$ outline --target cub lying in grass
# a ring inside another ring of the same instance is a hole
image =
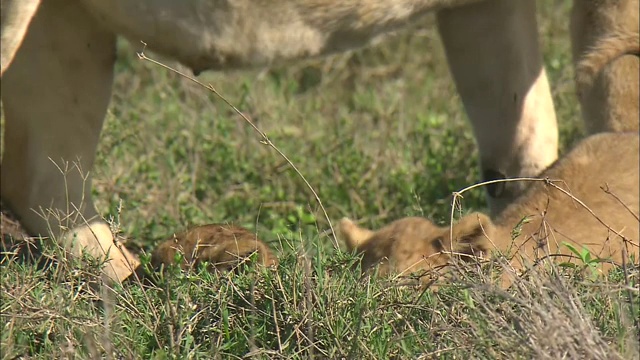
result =
[[[223,224],[212,224],[195,227],[181,233],[176,234],[156,247],[152,253],[151,264],[155,269],[175,263],[175,257],[178,252],[183,253],[184,260],[181,265],[183,269],[192,266],[196,267],[203,262],[208,262],[211,270],[231,270],[240,264],[249,261],[249,257],[256,252],[260,264],[266,266],[278,266],[278,260],[273,254],[267,245],[257,238],[256,234],[238,226]]]
[[[572,253],[564,242],[579,250],[585,246],[594,257],[620,264],[632,255],[638,261],[639,219],[639,133],[629,133],[604,133],[591,136],[583,140],[571,151],[542,173],[540,177],[549,181],[533,182],[524,194],[493,219],[482,213],[470,213],[452,226],[440,227],[425,218],[409,217],[398,220],[376,231],[361,228],[345,217],[340,223],[339,228],[348,248],[363,253],[362,268],[364,272],[379,264],[378,275],[385,275],[393,272],[403,274],[437,268],[449,263],[452,257],[468,259],[472,256],[486,256],[495,249],[511,256],[511,265],[518,270],[550,254],[562,254],[555,261],[570,262]],[[606,272],[612,265],[606,262],[603,267]],[[519,232],[511,236],[515,227],[519,227]],[[422,283],[431,277],[421,276]]]

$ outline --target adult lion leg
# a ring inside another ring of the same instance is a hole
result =
[[[14,59],[2,78],[2,98],[6,121],[4,140],[5,150],[2,162],[1,183],[2,198],[20,219],[24,227],[32,234],[51,235],[67,249],[78,256],[83,249],[94,256],[103,258],[107,252],[111,260],[105,267],[105,274],[120,281],[130,274],[129,261],[136,267],[137,261],[125,250],[114,246],[113,237],[107,224],[100,219],[91,199],[91,177],[89,173],[93,165],[99,136],[110,97],[115,56],[115,36],[97,25],[77,3],[64,0],[47,0],[42,3],[31,23],[25,38]]]
[[[472,125],[480,154],[480,159],[484,180],[506,177],[536,176],[557,158],[558,131],[552,99],[537,40],[537,26],[535,16],[535,2],[531,0],[490,0],[481,3],[439,11],[437,16],[440,33],[443,40],[450,69]],[[494,184],[487,187],[489,203],[492,213],[497,213],[523,190],[524,184],[520,182]]]
[[[626,55],[616,59],[602,69],[588,89],[579,89],[579,99],[587,131],[591,133],[614,131],[639,131],[640,121],[638,117],[639,109],[640,64],[636,55]],[[584,53],[588,51],[601,39],[612,35],[618,32],[633,32],[638,33],[640,25],[638,10],[640,5],[638,0],[605,0],[601,1],[574,1],[570,26],[571,30],[572,50],[574,65],[580,61]]]
[[[0,77],[12,61],[15,54],[22,42],[28,26],[34,15],[41,0],[2,0],[0,3],[1,21],[0,42],[2,44],[1,48],[0,63]]]

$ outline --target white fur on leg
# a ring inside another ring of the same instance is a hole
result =
[[[534,176],[557,159],[557,129],[555,113],[539,47],[534,0],[488,0],[476,4],[441,11],[438,15],[438,25],[446,52],[449,66],[472,126],[478,145],[483,172],[508,178]],[[493,213],[497,213],[522,192],[521,186],[513,182],[496,186],[490,192],[489,204]]]
[[[81,256],[83,251],[99,259],[104,259],[108,253],[109,259],[105,262],[103,270],[104,274],[113,281],[121,282],[129,276],[135,269],[140,264],[139,260],[122,245],[114,243],[114,237],[108,225],[102,221],[93,221],[86,225],[81,225],[68,232],[63,235],[59,242],[75,256]]]
[[[29,24],[35,14],[41,0],[1,0],[1,29],[0,42],[2,45],[0,48],[1,52],[0,61],[0,77],[11,63],[14,57],[16,52],[20,46]]]

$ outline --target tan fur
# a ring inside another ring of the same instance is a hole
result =
[[[31,234],[49,234],[75,253],[84,250],[95,256],[109,255],[117,266],[108,274],[118,281],[130,275],[129,267],[116,264],[137,263],[128,253],[112,251],[113,237],[91,200],[91,171],[103,121],[111,94],[116,35],[121,35],[138,44],[141,39],[153,50],[176,59],[197,72],[209,69],[226,69],[261,65],[322,55],[364,45],[371,39],[387,31],[404,25],[430,11],[437,10],[438,25],[454,80],[470,119],[477,140],[484,177],[488,180],[497,177],[534,176],[557,158],[557,130],[555,114],[538,44],[534,0],[300,0],[200,0],[168,1],[146,0],[40,0],[8,0],[2,0],[2,99],[5,116],[4,150],[0,183],[1,197]],[[489,189],[489,206],[496,213],[523,190],[515,183]],[[56,216],[43,217],[38,213],[46,210]],[[69,169],[63,177],[59,169]]]
[[[144,0],[133,3],[127,0],[82,0],[86,8],[111,29],[135,42],[145,41],[151,49],[176,59],[193,69],[196,73],[211,69],[241,68],[321,55],[349,49],[363,45],[372,38],[382,33],[407,24],[412,20],[431,11],[454,5],[458,6],[479,0],[388,0],[384,1],[358,0],[337,1],[333,0],[304,0],[300,1],[276,0],[196,1],[165,2],[161,5],[156,1]]]
[[[579,249],[586,247],[593,256],[620,264],[633,255],[638,262],[640,197],[638,185],[640,181],[639,133],[605,133],[591,136],[582,141],[570,152],[542,174],[540,178],[548,178],[562,190],[543,182],[533,183],[521,197],[493,219],[481,213],[471,213],[450,228],[437,226],[427,219],[412,217],[400,219],[374,232],[360,228],[347,219],[341,220],[340,229],[348,248],[364,253],[361,267],[365,270],[381,262],[381,274],[433,269],[447,264],[452,256],[466,258],[470,255],[487,255],[495,250],[511,256],[513,268],[522,268],[550,254],[566,255],[552,258],[557,261],[572,261],[571,252],[563,243],[568,243]],[[516,238],[512,240],[512,232],[525,216],[528,220],[522,225]],[[562,189],[584,203],[589,211]],[[611,265],[605,264],[603,268],[607,271]]]
[[[257,252],[260,265],[269,266],[278,266],[278,260],[267,246],[253,233],[244,228],[232,225],[222,224],[211,224],[192,228],[184,232],[176,234],[169,239],[159,244],[153,251],[151,261],[153,267],[159,269],[162,265],[166,266],[174,263],[176,254],[181,253],[184,257],[183,268],[196,266],[205,261],[209,263],[211,267],[220,270],[230,270],[236,267],[241,263],[248,261],[250,256]]]
[[[640,105],[640,62],[637,55],[638,34],[640,26],[639,10],[640,0],[614,0],[580,1],[575,0],[572,14],[571,29],[573,61],[577,64],[577,89],[587,131],[591,134],[606,131],[640,131],[640,121],[638,117]],[[626,47],[637,56],[614,56],[618,54],[623,54]]]
[[[429,270],[435,270],[447,264],[448,258],[440,254],[445,251],[452,251],[445,239],[448,234],[448,228],[439,227],[426,219],[418,217],[407,217],[393,222],[374,232],[360,227],[355,224],[349,219],[345,218],[340,221],[339,228],[349,251],[355,251],[362,254],[361,268],[363,272],[368,272],[374,268],[379,276],[387,276],[391,274],[406,275],[418,273],[422,281],[425,282],[432,279]],[[472,235],[479,235],[460,232],[454,235],[462,241]],[[470,248],[464,249],[453,249],[471,255]],[[462,230],[459,226],[455,231]],[[484,219],[487,215],[481,215]]]
[[[622,31],[605,37],[601,39],[584,54],[579,61],[576,67],[576,86],[579,98],[592,87],[596,78],[608,64],[625,55],[634,55],[640,58],[640,33],[637,31]]]

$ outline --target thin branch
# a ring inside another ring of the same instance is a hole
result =
[[[557,182],[565,183],[563,180],[552,179],[548,178],[517,178],[493,180],[479,183],[467,187],[458,192],[453,192],[452,208],[450,215],[450,237],[453,238],[453,218],[455,206],[458,198],[463,198],[462,193],[478,187],[501,182],[524,181],[542,181],[546,184],[558,190],[575,201],[592,215],[596,220],[610,231],[619,236],[626,243],[630,243],[635,246],[639,246],[633,243],[630,239],[608,225],[583,202],[568,191],[555,184]],[[635,214],[613,194],[609,190],[608,192],[608,186],[604,191],[613,196],[637,218],[639,218]]]
[[[450,241],[453,242],[453,233],[454,213],[458,199],[459,198],[464,198],[462,194],[473,189],[484,186],[498,183],[502,183],[522,181],[541,181],[545,182],[550,180],[538,178],[523,177],[521,178],[498,179],[494,180],[486,181],[468,186],[457,192],[452,193],[453,197],[452,202],[450,216]]]
[[[295,165],[268,137],[266,133],[261,130],[241,111],[222,95],[210,84],[205,84],[191,76],[153,59],[148,57],[144,53],[147,43],[141,42],[144,46],[141,52],[137,53],[139,59],[147,61],[164,68],[181,76],[212,92],[214,94],[224,102],[238,115],[247,123],[248,123],[261,138],[260,143],[269,147],[278,153],[291,167],[302,180],[313,195],[322,211],[324,216],[328,223],[331,230],[332,239],[334,243],[335,249],[339,248],[339,246],[332,223],[322,202],[319,196],[306,178]]]
[[[600,187],[605,193],[613,197],[623,206],[624,206],[627,211],[639,221],[640,221],[640,217],[629,208],[621,199],[610,190],[609,186],[605,182],[605,185]]]
[[[583,202],[568,191],[556,185],[550,180],[547,177],[545,180],[546,183],[560,191],[571,198],[579,204],[592,215],[595,219],[609,230],[617,235],[622,238],[625,243],[634,243],[630,239],[623,235],[619,232],[615,230],[610,226],[608,225],[598,216]]]

